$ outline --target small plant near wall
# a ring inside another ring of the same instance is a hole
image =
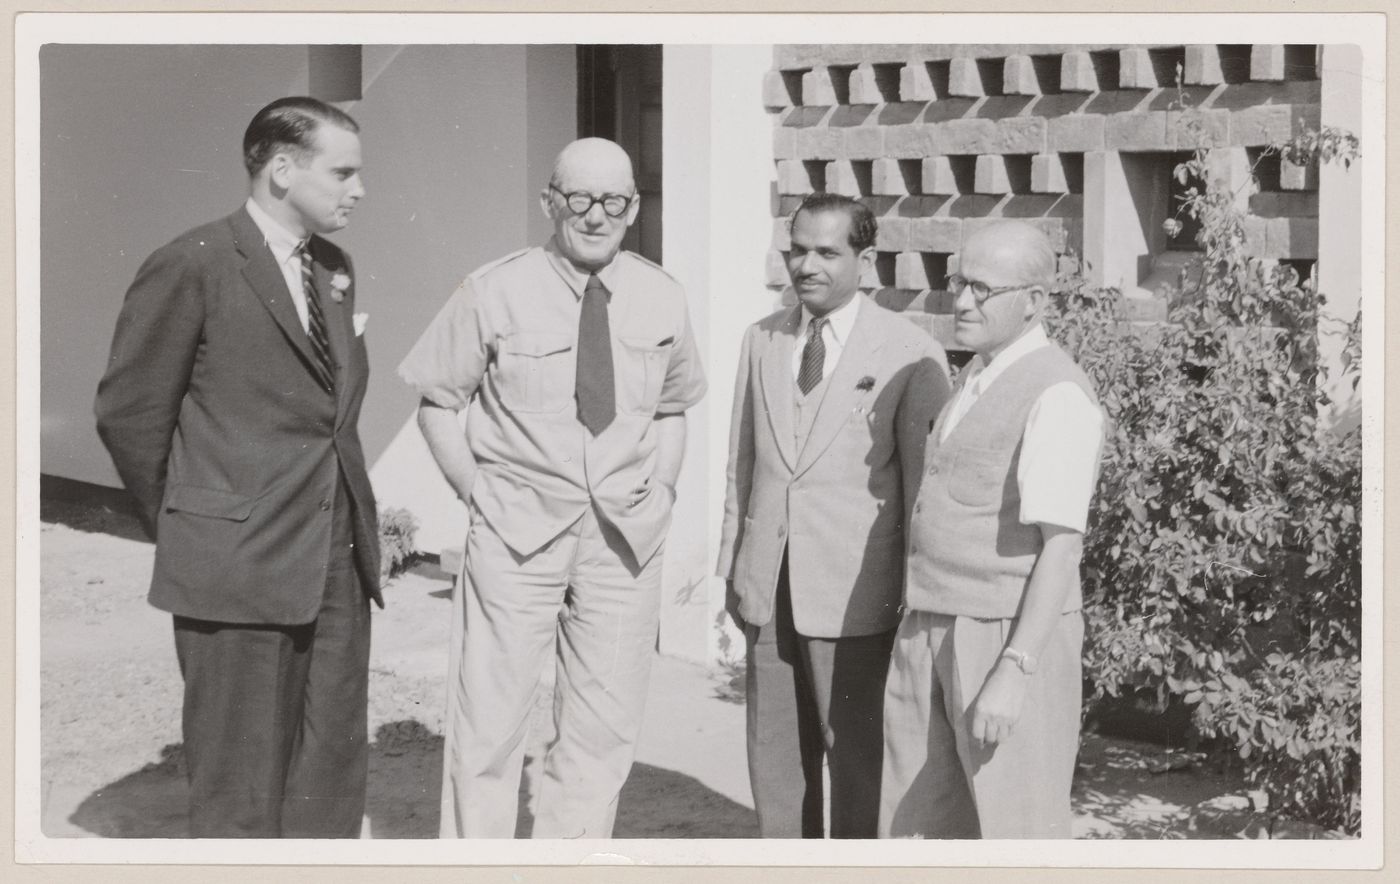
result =
[[[381,508],[379,512],[379,539],[381,559],[381,582],[387,582],[402,573],[413,564],[419,554],[415,544],[415,538],[419,523],[410,511],[400,508]]]
[[[1197,226],[1201,256],[1169,303],[1167,322],[1150,325],[1130,323],[1118,291],[1093,288],[1077,271],[1061,279],[1050,330],[1094,380],[1109,420],[1100,483],[1088,530],[1083,564],[1088,622],[1084,669],[1098,696],[1148,690],[1164,705],[1173,696],[1192,707],[1194,728],[1230,754],[1250,782],[1267,793],[1271,811],[1356,834],[1360,825],[1361,442],[1358,430],[1338,436],[1321,427],[1318,417],[1327,401],[1319,378],[1318,335],[1331,334],[1314,278],[1302,279],[1292,266],[1250,256],[1237,196],[1212,179],[1206,151],[1198,150],[1175,170],[1186,189],[1180,212]],[[1296,165],[1352,161],[1359,146],[1351,134],[1325,128],[1271,148]],[[1342,371],[1355,385],[1360,369],[1360,315],[1346,327]]]

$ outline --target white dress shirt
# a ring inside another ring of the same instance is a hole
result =
[[[863,296],[858,290],[848,303],[826,314],[828,321],[822,328],[821,334],[825,349],[822,380],[828,378],[835,368],[853,328]],[[801,306],[801,317],[792,358],[792,370],[794,382],[798,379],[801,370],[802,356],[807,340],[808,328],[813,317],[806,307]]]
[[[1103,433],[1103,413],[1077,384],[1062,381],[1047,388],[1030,408],[1023,436],[1017,478],[1021,499],[1020,521],[1024,524],[1046,523],[1084,532]],[[979,354],[963,370],[970,373],[949,408],[950,412],[940,434],[940,444],[988,387],[1016,361],[1050,343],[1042,326],[1038,323],[984,365]]]
[[[271,216],[249,196],[245,206],[252,219],[264,236],[266,243],[272,252],[286,283],[304,332],[309,330],[308,309],[302,279],[301,258],[295,253],[303,241]]]

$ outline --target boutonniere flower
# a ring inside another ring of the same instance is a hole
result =
[[[856,389],[862,391],[868,391],[872,390],[875,382],[874,376],[864,376],[856,383]]]
[[[351,284],[351,280],[349,276],[342,272],[335,273],[331,280],[331,296],[334,301],[338,303],[344,299],[345,292]]]
[[[362,336],[365,330],[369,314],[362,312],[360,313],[355,313],[352,318],[353,322],[354,334],[357,337]]]

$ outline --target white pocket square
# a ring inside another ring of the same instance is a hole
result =
[[[352,318],[355,337],[362,336],[365,330],[369,314],[361,312],[362,313],[355,313]]]

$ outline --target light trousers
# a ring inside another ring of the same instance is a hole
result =
[[[532,836],[538,838],[608,838],[612,833],[618,797],[632,766],[659,624],[662,552],[638,566],[620,534],[591,510],[537,553],[522,557],[509,548],[473,506],[461,578],[455,593],[450,656],[440,833],[442,837],[511,838],[515,833],[525,742],[533,700],[551,650],[555,648],[554,739],[546,751]]]
[[[1081,611],[1064,614],[1053,630],[1027,686],[1021,714],[1010,737],[991,747],[971,738],[970,706],[1005,648],[1016,623],[1015,619],[987,620],[909,610],[897,631],[884,700],[885,744],[879,828],[881,837],[968,838],[1068,838],[1071,833],[1070,793],[1078,746],[1082,694],[1081,655],[1084,627]]]

